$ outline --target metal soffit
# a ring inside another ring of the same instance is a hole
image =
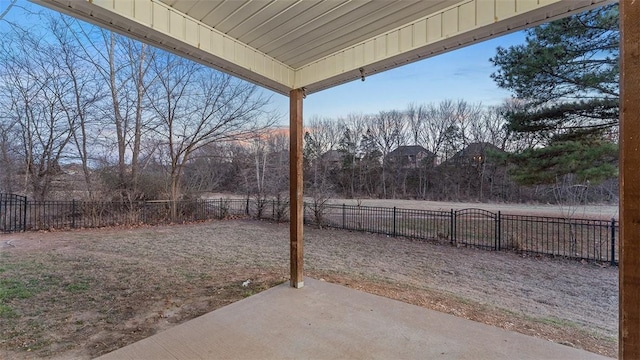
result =
[[[291,89],[303,87],[310,93],[481,41],[603,4],[610,0],[400,0],[170,0],[31,0],[41,4],[119,32],[242,78],[283,94],[288,94]]]

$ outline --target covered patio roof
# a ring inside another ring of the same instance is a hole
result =
[[[290,97],[290,112],[291,286],[303,287],[302,170],[302,103],[305,95],[481,41],[605,4],[611,0],[408,0],[398,1],[376,0],[53,0],[31,0],[231,74]],[[640,149],[637,145],[640,131],[640,0],[621,0],[621,61],[620,210],[621,232],[620,291],[620,356],[628,358],[640,358],[640,174],[636,169],[640,161]]]
[[[376,0],[325,0],[321,1],[279,0],[90,0],[34,0],[39,3],[56,9],[234,75],[285,95],[292,89],[304,88],[308,94],[457,48],[601,5],[608,0],[408,0],[398,1]]]

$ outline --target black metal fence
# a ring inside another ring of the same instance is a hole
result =
[[[305,211],[305,221],[330,227],[420,239],[447,242],[453,245],[468,246],[497,251],[508,250],[526,253],[551,255],[569,258],[593,260],[607,262],[613,265],[618,263],[618,250],[616,242],[619,229],[618,222],[614,219],[608,220],[581,219],[515,215],[490,212],[482,209],[467,209],[443,211],[374,207],[332,204],[327,206],[321,217],[311,215],[309,211]]]
[[[608,262],[614,265],[618,263],[618,249],[615,244],[618,234],[618,223],[614,218],[610,221],[502,214],[479,209],[470,209],[439,211],[330,204],[325,204],[319,211],[310,204],[305,204],[304,223],[337,228],[443,242],[459,246],[469,246],[496,251],[505,250]],[[268,199],[221,199],[172,201],[121,202],[51,201],[28,201],[25,197],[9,194],[0,194],[0,232],[26,231],[150,224],[184,223],[204,220],[243,217],[289,221],[288,202]]]
[[[0,193],[0,232],[14,232],[25,231],[27,202],[27,198],[26,197],[14,194],[8,194]]]
[[[213,219],[223,219],[232,217],[245,216],[283,221],[288,220],[288,203],[270,200],[222,199],[171,201],[146,201],[124,202],[90,201],[29,201],[24,197],[15,195],[1,194],[0,199],[0,232],[31,231],[61,229],[88,228],[127,225],[183,223]]]
[[[148,224],[153,225],[173,223],[183,223],[213,219],[223,219],[230,216],[247,214],[245,207],[246,202],[242,200],[213,200],[155,201],[119,202],[81,201],[27,201],[26,219],[24,228],[29,231],[59,229],[103,227],[111,226]]]

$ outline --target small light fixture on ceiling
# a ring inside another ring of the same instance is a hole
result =
[[[361,76],[361,81],[363,81],[364,83],[365,79],[364,69],[362,67],[360,68],[359,69]]]

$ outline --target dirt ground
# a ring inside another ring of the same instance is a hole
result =
[[[445,211],[472,208],[478,208],[494,212],[502,211],[504,214],[546,216],[553,217],[566,217],[590,219],[609,220],[612,218],[618,219],[618,205],[613,205],[601,204],[570,206],[562,206],[550,204],[522,204],[500,203],[472,202],[448,202],[417,200],[385,199],[346,199],[332,198],[328,202],[336,204],[356,205],[382,207],[428,210]],[[243,195],[219,193],[209,193],[202,197],[212,199],[229,198],[243,198]],[[306,199],[305,201],[312,201],[312,199]]]
[[[90,358],[113,350],[287,280],[288,276],[288,225],[246,220],[231,220],[178,226],[81,230],[66,232],[13,234],[0,236],[0,359],[44,358]],[[363,233],[307,228],[305,233],[306,275],[358,289],[613,357],[617,356],[618,268],[602,265],[542,257],[523,257],[513,253],[500,253]],[[248,287],[241,286],[246,279],[252,279]]]
[[[365,199],[360,201],[361,206],[369,206],[392,207],[413,209],[436,210],[448,211],[454,209],[478,208],[494,212],[500,211],[506,214],[519,215],[528,215],[558,217],[565,217],[609,220],[612,218],[618,219],[618,206],[614,205],[583,205],[571,207],[546,204],[515,204],[493,203],[478,203],[443,202],[412,200],[374,199]],[[349,199],[345,200],[341,199],[330,200],[335,203],[357,205],[358,200]]]

